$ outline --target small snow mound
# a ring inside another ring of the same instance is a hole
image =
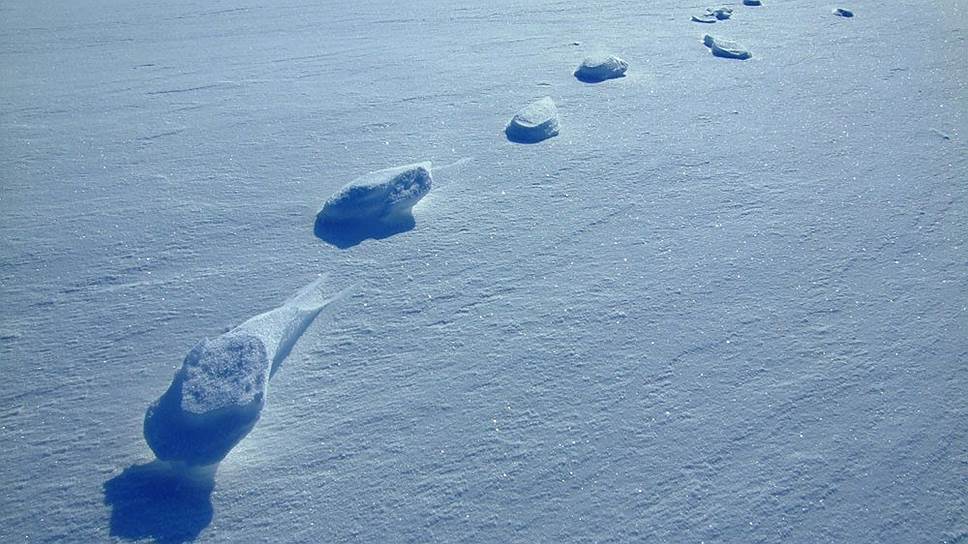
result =
[[[538,99],[516,113],[506,127],[505,131],[507,138],[511,141],[519,143],[536,143],[551,137],[556,136],[559,132],[559,120],[557,107],[553,100],[548,96]]]
[[[369,238],[379,239],[411,229],[415,224],[412,214],[412,207],[430,191],[432,180],[430,162],[421,162],[372,172],[353,180],[326,201],[317,215],[315,231],[319,237],[339,247],[349,247]]]
[[[574,73],[575,77],[584,82],[599,82],[624,76],[629,66],[627,62],[616,56],[608,55],[606,56],[594,56],[586,57]]]
[[[715,8],[707,8],[703,15],[695,15],[691,17],[692,21],[703,23],[714,23],[721,20],[726,20],[730,18],[733,12],[732,8],[727,7]]]
[[[178,461],[193,465],[207,465],[219,462],[248,433],[258,420],[264,405],[270,367],[266,346],[259,338],[251,335],[230,333],[212,340],[204,340],[189,352],[168,390],[158,401],[149,407],[145,417],[144,432],[146,440],[159,459],[167,461]]]
[[[718,57],[743,60],[751,58],[752,54],[744,47],[733,41],[719,39],[706,34],[703,39],[703,43],[711,49],[713,55]]]
[[[849,18],[854,16],[854,14],[851,10],[843,8],[835,8],[833,11],[834,14],[841,17]]]

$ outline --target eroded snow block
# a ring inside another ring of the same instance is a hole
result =
[[[557,107],[551,97],[543,97],[533,102],[515,114],[504,130],[509,141],[521,143],[536,143],[551,137],[556,136],[559,132],[559,120]]]
[[[267,400],[268,380],[293,348],[296,342],[325,307],[342,297],[345,292],[334,294],[324,287],[327,278],[322,277],[304,287],[279,307],[251,318],[232,330],[214,339],[203,340],[190,351],[166,392],[147,410],[144,422],[144,435],[148,444],[160,460],[177,462],[194,466],[214,464],[222,460],[236,444],[246,436],[256,423]]]
[[[415,224],[412,214],[412,207],[430,191],[432,182],[430,161],[371,172],[352,181],[325,202],[317,215],[315,228],[317,236],[339,247],[349,247],[369,238],[379,239],[411,229]]]
[[[236,444],[247,435],[258,420],[265,403],[265,395],[271,366],[266,347],[262,340],[254,335],[229,333],[212,340],[205,339],[189,352],[168,390],[148,410],[145,417],[144,434],[149,445],[159,459],[167,461],[178,461],[193,465],[208,465],[221,461]]]
[[[853,17],[854,15],[852,11],[848,9],[842,8],[836,8],[832,11],[835,15],[847,18]]]
[[[695,16],[697,15],[692,16],[692,21],[703,23],[714,23],[721,20],[726,20],[730,18],[733,10],[727,7],[717,8],[718,9],[707,8],[703,15]]]
[[[745,60],[751,58],[751,53],[744,47],[733,41],[719,39],[706,34],[703,39],[703,43],[711,49],[713,55],[718,57]]]
[[[574,73],[575,77],[580,80],[586,82],[599,82],[624,76],[630,65],[621,58],[610,55],[606,56],[594,56],[586,57]]]

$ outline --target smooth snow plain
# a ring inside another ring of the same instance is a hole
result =
[[[755,56],[743,62],[711,56],[691,15],[708,6],[664,1],[325,2],[16,2],[0,3],[0,365],[0,542],[962,542],[967,538],[968,438],[968,238],[965,1],[830,4],[774,0],[747,9],[734,1],[732,18],[715,24],[715,35],[748,46]],[[166,387],[192,346],[270,308],[322,273],[348,295],[315,319],[276,373],[260,421],[213,472],[182,471],[155,461],[142,435],[143,413]],[[433,170],[434,189],[415,206],[413,229],[341,249],[314,235],[318,205],[362,173],[425,160],[452,166]],[[533,145],[510,143],[502,132],[512,112],[542,96],[552,96],[562,119],[560,135]],[[602,50],[629,61],[625,77],[587,86],[572,75],[580,60]],[[832,15],[836,6],[854,11],[850,19]]]

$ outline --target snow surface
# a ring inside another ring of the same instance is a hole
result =
[[[716,25],[756,55],[746,62],[712,58],[689,16],[707,4],[670,2],[519,0],[429,2],[87,1],[14,0],[0,3],[0,363],[0,541],[7,542],[491,542],[959,542],[967,538],[968,438],[968,266],[966,9],[964,1],[852,0],[853,19],[832,16],[833,3],[773,0]],[[271,381],[272,393],[258,424],[210,475],[182,473],[156,461],[142,436],[143,411],[159,396],[192,346],[269,307],[322,272],[357,288],[309,327]],[[434,174],[434,189],[414,208],[419,223],[407,232],[340,250],[313,235],[318,205],[359,173],[426,159],[442,164],[474,159]],[[562,118],[562,134],[537,145],[515,145],[500,133],[512,112],[543,94],[554,97]],[[577,60],[595,51],[616,51],[634,67],[625,78],[588,86],[572,76]]]

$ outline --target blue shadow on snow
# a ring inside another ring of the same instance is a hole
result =
[[[213,509],[210,497],[214,487],[215,467],[201,470],[180,469],[161,461],[154,461],[150,463],[129,466],[119,475],[104,483],[104,502],[112,507],[109,532],[112,536],[130,540],[139,540],[150,538],[161,544],[179,544],[194,541],[213,519]]]
[[[394,235],[412,230],[415,226],[415,221],[412,215],[408,214],[396,220],[390,221],[343,221],[337,222],[325,221],[317,218],[314,229],[315,235],[322,240],[341,249],[346,249],[357,245],[367,239],[383,239]]]

